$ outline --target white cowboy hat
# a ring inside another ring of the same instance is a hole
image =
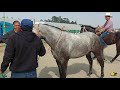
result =
[[[109,16],[112,17],[111,13],[106,13],[105,16]]]

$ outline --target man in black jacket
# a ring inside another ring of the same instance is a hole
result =
[[[16,21],[13,22],[14,29],[11,31],[2,36],[1,41],[0,39],[0,43],[7,43],[9,37],[20,31],[21,31],[20,24],[20,22],[16,20]]]
[[[3,61],[1,65],[1,70],[0,72],[3,73],[4,73],[7,68],[9,65],[10,63],[10,68],[9,68],[12,73],[11,74],[11,78],[37,78],[36,68],[38,67],[37,56],[37,55],[42,56],[44,56],[46,52],[45,48],[41,40],[32,32],[33,26],[33,22],[31,20],[27,19],[23,19],[21,22],[21,27],[22,31],[17,33],[9,38],[7,44],[5,51],[4,58],[3,56]]]

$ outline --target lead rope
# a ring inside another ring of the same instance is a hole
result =
[[[65,26],[63,26],[60,31],[61,31],[60,35],[56,43],[57,46],[58,41],[60,40],[62,34],[62,31],[67,31],[64,29],[65,28]],[[56,47],[56,46],[55,47]]]
[[[64,25],[60,31],[61,31],[61,32],[59,37],[56,43],[55,48],[60,39],[62,34],[62,31],[66,31],[63,29],[65,28]],[[47,48],[47,53],[45,54],[47,54],[51,51],[51,47],[49,46],[48,50]]]

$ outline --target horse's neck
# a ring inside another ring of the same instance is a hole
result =
[[[95,33],[95,29],[92,27],[88,27],[89,30],[88,31]]]
[[[56,30],[55,28],[50,27],[48,28],[42,30],[44,30],[44,34],[45,40],[52,49],[54,49],[56,45],[58,40],[60,37],[61,31],[60,30]],[[63,33],[62,32],[62,34],[63,34]]]

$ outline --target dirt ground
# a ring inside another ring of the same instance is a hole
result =
[[[83,57],[74,59],[70,59],[68,63],[67,76],[67,78],[95,78],[99,78],[100,77],[100,73],[101,69],[99,64],[98,64],[96,59],[94,59],[93,64],[93,74],[89,77],[87,75],[89,68],[89,64],[85,56]],[[51,53],[49,46],[46,43],[45,45],[47,52],[45,56],[39,58],[38,64],[39,62],[39,67],[37,68],[37,72],[38,78],[59,78],[59,73],[58,68],[56,62]],[[105,48],[104,53],[106,61],[105,60],[105,65],[104,69],[105,77],[103,78],[120,78],[120,56],[112,63],[110,63],[110,60],[115,56],[116,52],[116,45],[112,45]],[[0,65],[3,59],[4,52],[5,46],[5,44],[0,44]],[[10,78],[11,73],[8,68],[5,73],[6,73],[8,79],[9,78]],[[111,76],[110,73],[112,72],[116,72],[118,74],[115,76]]]

